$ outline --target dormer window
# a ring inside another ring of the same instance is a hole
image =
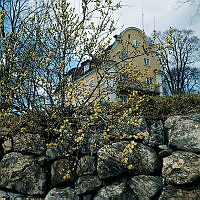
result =
[[[133,47],[138,47],[138,40],[133,40],[132,43]]]

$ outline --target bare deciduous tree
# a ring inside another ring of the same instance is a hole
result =
[[[194,76],[190,76],[195,72],[194,68],[199,60],[200,50],[200,39],[194,36],[192,30],[179,30],[171,28],[167,31],[162,33],[158,33],[155,35],[157,51],[158,55],[160,59],[160,63],[163,69],[164,75],[163,74],[164,80],[171,94],[186,92],[188,90],[194,88],[194,84],[197,84],[197,82],[193,80]]]
[[[198,0],[179,0],[178,3],[182,6],[186,4],[186,5],[190,5],[194,7],[195,7],[196,11],[195,15],[199,15],[200,13],[200,1]]]

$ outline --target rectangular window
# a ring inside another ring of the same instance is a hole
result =
[[[151,65],[150,60],[149,58],[144,58],[144,62],[145,66],[150,66]]]
[[[138,47],[138,40],[133,40],[132,43],[133,47]]]
[[[103,98],[101,98],[100,101],[101,104],[104,104],[105,103],[105,99]]]
[[[106,79],[106,84],[107,88],[111,88],[115,85],[114,84],[112,79],[108,79],[107,81]]]
[[[89,81],[89,84],[90,88],[94,88],[94,79],[93,79]]]
[[[122,60],[126,60],[128,57],[126,52],[122,51],[123,52],[120,52],[119,58]]]
[[[119,79],[120,82],[125,82],[126,80],[126,75],[124,74],[120,74]]]
[[[149,85],[153,84],[153,78],[151,77],[146,77],[146,81],[147,85]]]
[[[68,82],[72,81],[72,75],[67,75],[67,81],[70,81]]]
[[[122,102],[126,102],[128,100],[128,96],[126,95],[119,95],[119,99],[120,98]]]
[[[86,85],[84,84],[82,84],[82,92],[85,92],[86,90]]]
[[[84,73],[86,73],[89,69],[90,65],[89,67],[89,64],[85,64],[87,65],[84,65]]]

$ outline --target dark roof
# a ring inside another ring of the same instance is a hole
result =
[[[74,68],[70,69],[67,73],[67,75],[70,75],[74,73],[76,69],[77,68]]]
[[[80,67],[73,68],[69,70],[66,74],[66,76],[72,76],[72,80],[76,80],[85,74],[92,70],[92,66],[90,65],[94,62],[93,61],[88,59],[86,60],[85,61],[81,63]],[[89,70],[85,72],[84,71],[84,66],[89,64]]]

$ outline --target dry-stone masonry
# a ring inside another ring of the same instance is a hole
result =
[[[156,122],[150,127],[149,134],[143,141],[139,139],[138,143],[127,156],[128,159],[126,165],[121,161],[121,153],[131,141],[123,140],[109,144],[105,146],[98,145],[97,150],[90,144],[99,143],[104,139],[98,133],[91,136],[87,136],[87,140],[80,146],[80,152],[73,153],[73,147],[69,144],[46,147],[46,141],[44,137],[38,133],[34,134],[30,131],[26,133],[16,133],[13,135],[11,130],[4,128],[0,130],[0,199],[36,200],[56,200],[60,199],[67,200],[152,200],[200,200],[200,114],[195,114],[184,116],[173,116],[168,118],[164,124],[160,121]],[[121,131],[133,134],[147,130],[147,126],[143,118],[142,129],[135,129],[132,127],[128,127]],[[120,134],[113,132],[111,134],[115,135]]]

